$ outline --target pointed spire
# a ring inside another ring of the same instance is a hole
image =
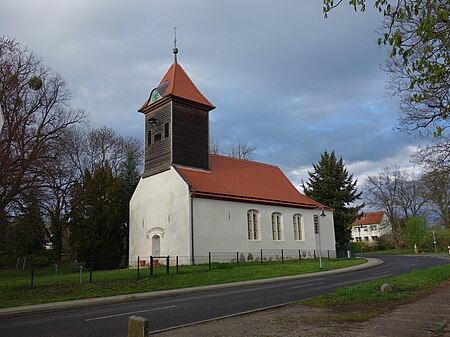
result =
[[[174,46],[173,50],[174,56],[174,63],[177,64],[177,60],[178,48],[176,46],[177,39],[176,36],[176,29],[178,28],[174,28]]]

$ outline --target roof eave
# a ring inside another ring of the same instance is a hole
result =
[[[245,202],[252,203],[267,204],[287,206],[299,208],[315,209],[319,206],[315,204],[310,204],[279,200],[259,198],[244,196],[230,195],[214,193],[205,192],[201,192],[192,190],[190,194],[192,197],[196,197],[214,199]],[[335,211],[331,207],[323,206],[325,211]]]

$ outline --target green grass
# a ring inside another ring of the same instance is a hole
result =
[[[364,316],[364,312],[370,313],[377,310],[381,312],[384,310],[388,310],[390,306],[418,296],[437,287],[450,280],[450,265],[446,265],[424,270],[416,270],[410,273],[388,278],[379,279],[359,284],[359,285],[341,288],[334,293],[306,300],[300,303],[311,306],[338,310],[341,312],[350,311]],[[389,284],[394,288],[393,292],[380,293],[379,288],[384,282]]]
[[[89,271],[83,271],[83,284],[79,285],[79,275],[74,268],[59,268],[57,277],[54,268],[36,269],[34,279],[34,286],[31,288],[31,270],[16,270],[0,271],[0,308],[80,299],[173,289],[259,279],[304,274],[320,271],[318,262],[313,260],[302,260],[302,262],[294,261],[256,263],[258,262],[243,263],[238,267],[234,264],[214,264],[212,270],[208,271],[208,265],[186,266],[180,266],[180,273],[176,274],[175,266],[170,268],[170,275],[165,275],[165,267],[156,267],[154,276],[150,278],[148,268],[140,269],[140,279],[137,278],[137,270],[130,269],[103,271],[93,271],[93,283],[89,283]],[[363,259],[355,260],[339,260],[323,261],[323,270],[331,270],[367,262]]]

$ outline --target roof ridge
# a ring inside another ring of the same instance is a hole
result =
[[[213,156],[222,158],[232,160],[249,163],[255,164],[263,166],[267,166],[280,169],[279,168],[277,165],[268,164],[251,160],[237,158],[229,156],[223,155],[214,154],[210,154],[210,156]]]

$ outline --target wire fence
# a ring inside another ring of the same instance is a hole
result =
[[[67,264],[56,264],[45,267],[38,267],[32,260],[22,265],[20,269],[4,270],[0,271],[0,288],[6,288],[62,284],[82,284],[94,282],[142,278],[147,277],[157,277],[163,275],[169,275],[206,272],[217,269],[225,269],[249,265],[291,262],[290,263],[319,260],[330,260],[338,258],[354,258],[354,255],[342,254],[334,250],[288,250],[280,249],[276,250],[262,249],[254,252],[209,252],[207,256],[157,256],[139,257],[134,261],[130,261],[128,268],[105,270],[101,263],[87,263],[79,262]]]

